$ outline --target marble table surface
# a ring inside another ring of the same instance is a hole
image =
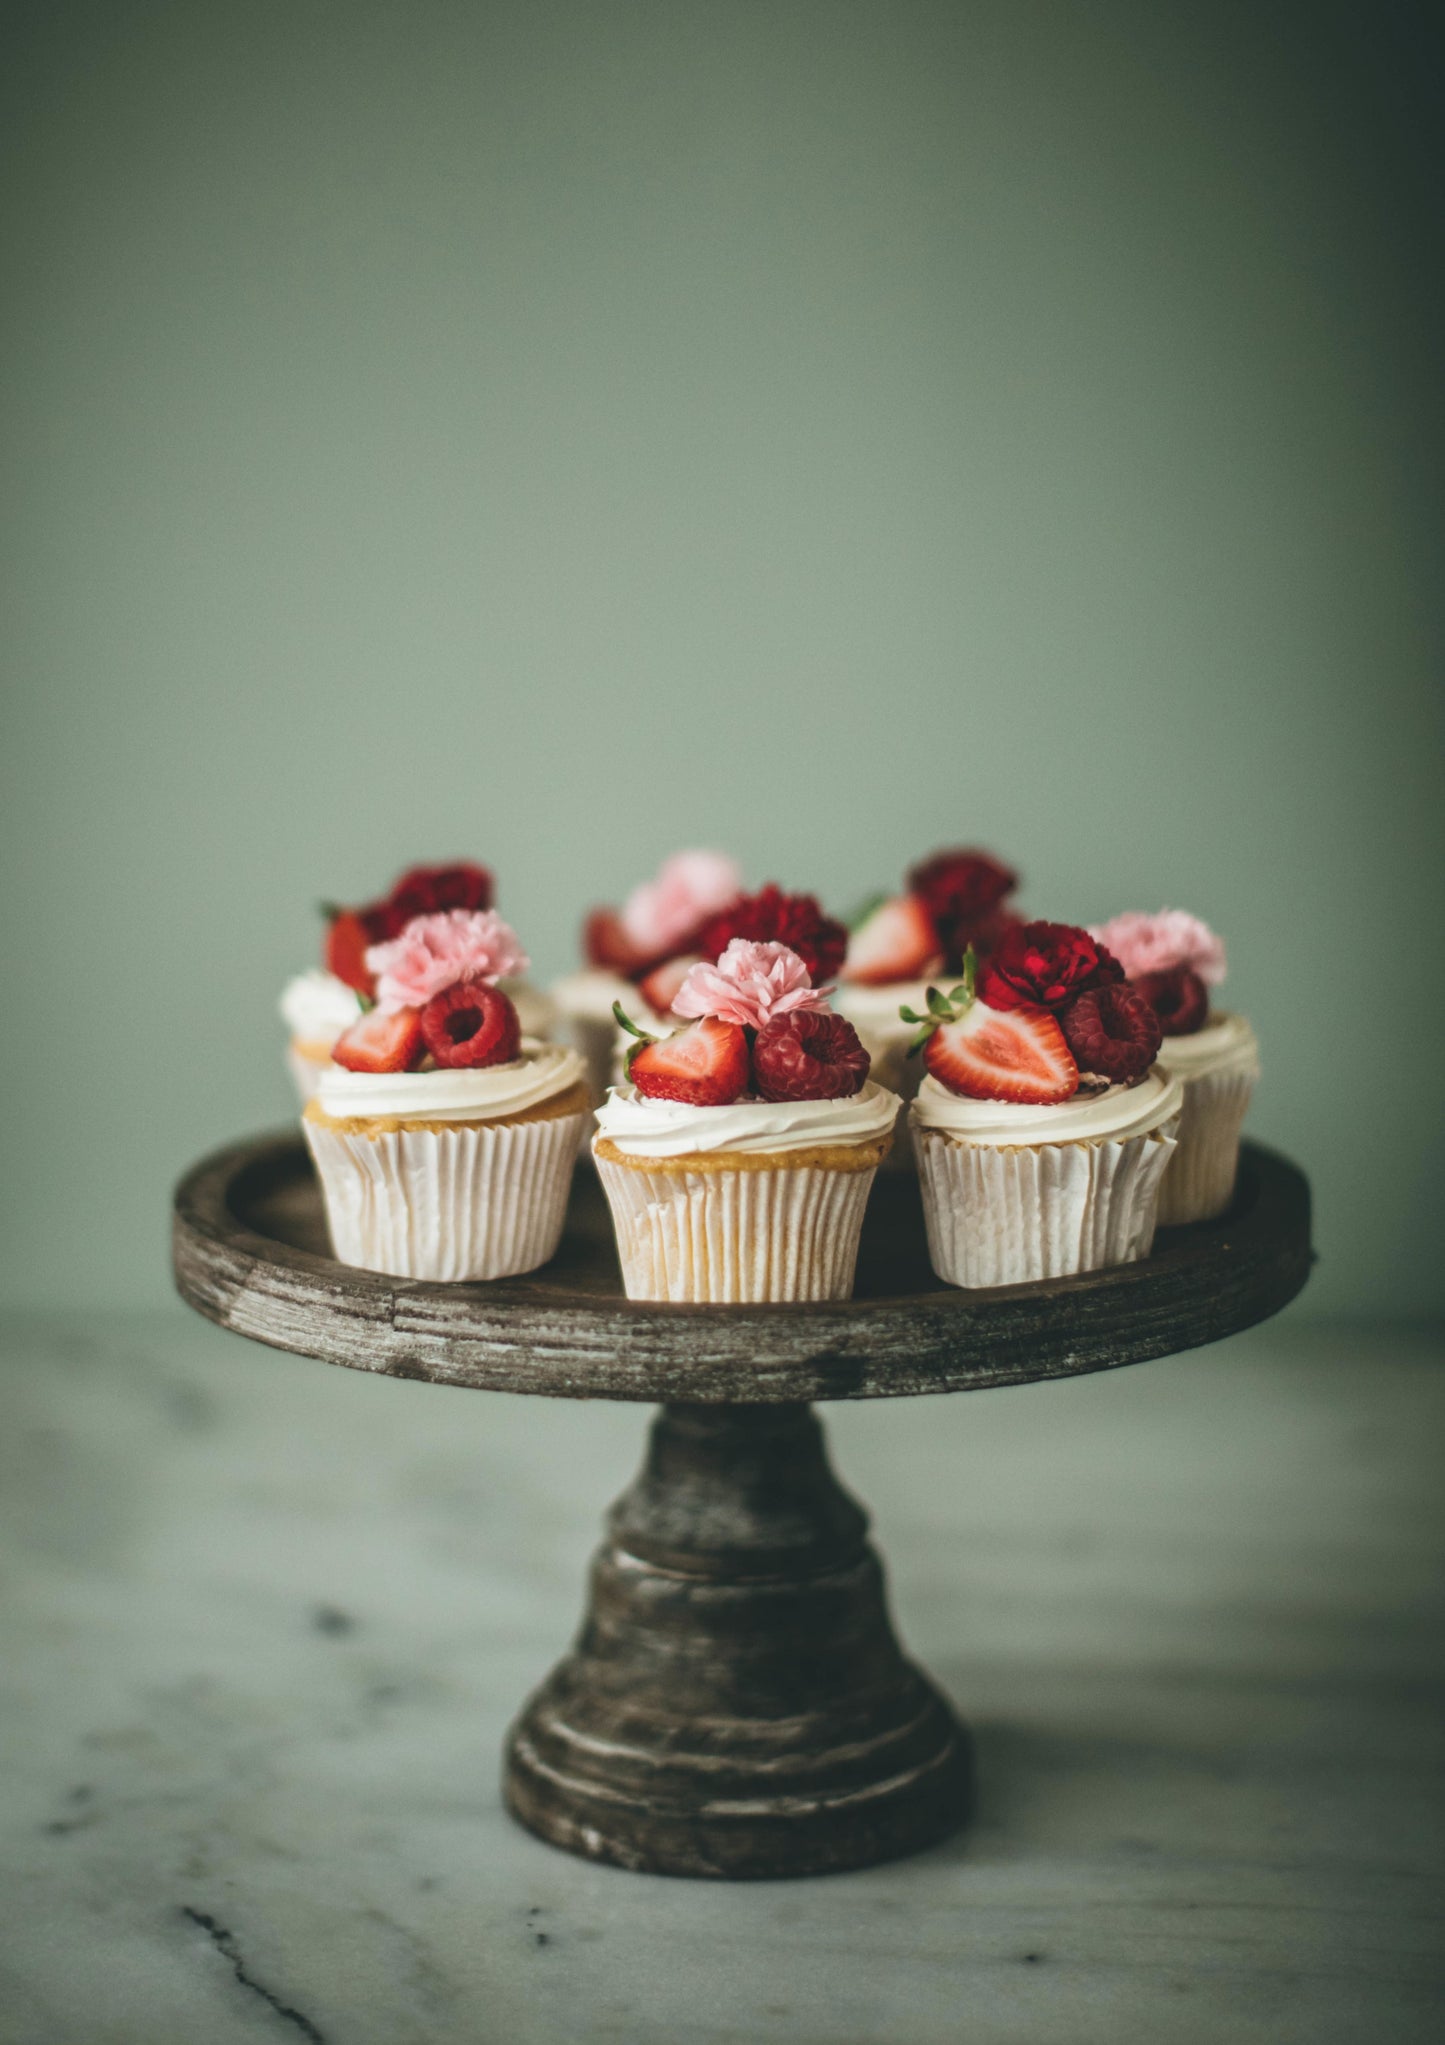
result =
[[[835,1462],[873,1510],[902,1633],[976,1728],[982,1803],[971,1831],[913,1861],[807,1883],[732,1886],[638,1877],[560,1856],[512,1826],[499,1804],[498,1754],[509,1715],[568,1641],[600,1512],[638,1460],[646,1409],[529,1401],[370,1378],[247,1346],[177,1311],[5,1323],[0,1441],[0,2039],[10,2045],[544,2045],[586,2039],[626,2045],[1120,2045],[1120,2041],[1433,2041],[1445,2034],[1442,1940],[1442,1354],[1427,1338],[1319,1331],[1292,1317],[1210,1350],[1087,1380],[826,1411]]]

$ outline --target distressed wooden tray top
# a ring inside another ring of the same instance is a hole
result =
[[[288,1134],[237,1145],[195,1167],[175,1194],[174,1267],[181,1295],[210,1320],[272,1346],[371,1371],[473,1388],[663,1402],[639,1476],[612,1508],[577,1642],[525,1705],[507,1740],[503,1793],[518,1820],[553,1846],[638,1871],[735,1879],[823,1874],[907,1854],[946,1835],[966,1818],[971,1796],[971,1743],[950,1702],[899,1647],[863,1509],[836,1483],[810,1401],[973,1389],[1102,1369],[1206,1343],[1267,1317],[1301,1289],[1310,1266],[1308,1186],[1288,1161],[1247,1144],[1234,1209],[1219,1222],[1161,1234],[1148,1261],[1085,1276],[969,1294],[939,1285],[928,1265],[917,1186],[910,1173],[880,1174],[867,1207],[855,1298],[843,1303],[770,1307],[648,1305],[623,1298],[607,1208],[591,1170],[577,1171],[560,1255],[540,1273],[491,1285],[403,1282],[341,1265],[329,1255],[318,1189],[302,1141]]]
[[[395,1279],[343,1266],[330,1257],[318,1188],[302,1140],[290,1133],[228,1147],[191,1170],[175,1194],[175,1269],[180,1292],[202,1315],[255,1340],[351,1367],[468,1387],[561,1396],[697,1402],[798,1402],[954,1391],[1079,1373],[1169,1354],[1231,1334],[1275,1312],[1299,1291],[1309,1271],[1309,1194],[1303,1175],[1277,1154],[1246,1143],[1234,1210],[1222,1221],[1160,1233],[1149,1260],[1083,1276],[973,1293],[944,1287],[929,1268],[916,1180],[909,1173],[880,1173],[869,1200],[853,1300],[802,1306],[667,1306],[624,1299],[606,1204],[591,1169],[579,1168],[558,1258],[535,1275],[491,1284],[442,1284]]]

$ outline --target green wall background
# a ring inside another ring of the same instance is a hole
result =
[[[9,1303],[147,1303],[164,1296],[167,1187],[194,1154],[289,1113],[274,998],[316,946],[315,900],[369,894],[413,857],[481,855],[544,973],[569,965],[577,919],[685,841],[734,847],[749,869],[848,904],[942,841],[982,840],[1022,865],[1034,912],[1079,919],[1167,901],[1197,908],[1229,937],[1232,999],[1256,1019],[1268,1062],[1253,1125],[1310,1167],[1320,1208],[1315,1312],[1422,1315],[1441,1305],[1440,867],[1435,264],[1420,101],[1425,11],[1172,5],[333,5],[12,9],[3,113],[5,1217],[0,1292]]]

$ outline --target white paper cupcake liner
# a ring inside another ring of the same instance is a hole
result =
[[[851,1295],[862,1221],[875,1171],[780,1165],[755,1169],[649,1170],[597,1158],[597,1169],[611,1208],[627,1297],[683,1303],[753,1303],[844,1299]]]
[[[1176,1150],[1162,1181],[1158,1218],[1160,1225],[1177,1226],[1214,1218],[1228,1209],[1234,1193],[1241,1131],[1255,1082],[1253,1072],[1225,1071],[1184,1078],[1184,1100]]]
[[[1009,1149],[967,1144],[915,1124],[914,1137],[932,1265],[943,1282],[965,1288],[994,1287],[1074,1274],[1134,1261],[1147,1255],[1154,1235],[1160,1184],[1175,1148],[1176,1117],[1157,1130],[1118,1141],[1058,1143]]]
[[[398,1276],[446,1281],[495,1279],[532,1271],[556,1254],[584,1115],[574,1113],[494,1125],[406,1126],[375,1136],[352,1134],[305,1119],[303,1129],[321,1180],[335,1255],[345,1263]]]

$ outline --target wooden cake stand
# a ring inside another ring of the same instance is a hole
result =
[[[612,1509],[577,1644],[525,1706],[507,1741],[505,1788],[510,1811],[537,1835],[568,1851],[648,1872],[732,1878],[809,1875],[877,1862],[938,1840],[966,1817],[970,1792],[969,1741],[947,1701],[899,1649],[864,1511],[836,1483],[810,1402],[960,1391],[1095,1371],[1208,1343],[1270,1316],[1301,1290],[1311,1263],[1308,1185],[1286,1159],[1246,1144],[1235,1207],[1223,1221],[1161,1233],[1148,1261],[1085,1276],[974,1293],[944,1288],[929,1270],[916,1182],[907,1174],[880,1174],[870,1200],[853,1300],[819,1305],[730,1307],[636,1304],[623,1298],[608,1211],[592,1172],[578,1170],[561,1251],[540,1273],[488,1285],[399,1281],[342,1265],[330,1257],[319,1191],[303,1142],[291,1133],[229,1147],[194,1167],[175,1193],[174,1270],[181,1296],[213,1322],[274,1347],[373,1372],[470,1388],[662,1402],[641,1473]]]

